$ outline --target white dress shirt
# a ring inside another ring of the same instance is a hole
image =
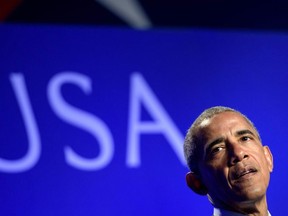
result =
[[[213,216],[243,216],[244,214],[233,212],[226,210],[215,208],[214,209]],[[271,216],[270,212],[268,210],[268,216]]]

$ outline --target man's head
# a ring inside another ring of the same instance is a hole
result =
[[[225,107],[213,107],[206,110],[197,118],[188,131],[185,139],[184,148],[186,160],[191,171],[186,176],[187,183],[192,190],[199,194],[203,195],[208,194],[210,201],[216,206],[234,210],[240,208],[249,206],[249,202],[253,203],[263,199],[266,201],[266,190],[268,186],[271,172],[273,167],[273,162],[271,152],[267,146],[262,146],[261,140],[257,130],[249,119],[239,112],[233,109]]]

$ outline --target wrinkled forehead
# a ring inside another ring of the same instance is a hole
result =
[[[232,112],[228,111],[230,112],[225,112],[217,114],[211,118],[207,119],[205,119],[200,123],[198,133],[198,137],[203,141],[204,141],[211,138],[215,138],[229,134],[233,134],[234,133],[238,130],[249,130],[254,133],[257,134],[257,133],[252,125],[240,114],[236,112]]]

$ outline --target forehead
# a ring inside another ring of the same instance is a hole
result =
[[[206,139],[213,138],[219,136],[223,136],[227,134],[227,133],[232,134],[239,130],[250,130],[253,132],[255,132],[254,128],[253,128],[241,114],[234,112],[227,111],[219,114],[217,114],[213,117],[209,119],[205,119],[199,126],[200,132],[201,137]]]

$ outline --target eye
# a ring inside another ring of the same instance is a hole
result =
[[[252,140],[253,139],[249,136],[243,136],[242,138],[241,136],[241,141],[245,142],[248,141]]]
[[[207,151],[206,154],[206,160],[211,161],[212,161],[219,158],[219,156],[220,158],[222,154],[221,153],[224,149],[225,151],[225,145],[216,145],[218,146],[214,146]]]
[[[224,149],[222,146],[217,146],[213,148],[212,148],[210,153],[211,155],[215,155],[216,154]]]

